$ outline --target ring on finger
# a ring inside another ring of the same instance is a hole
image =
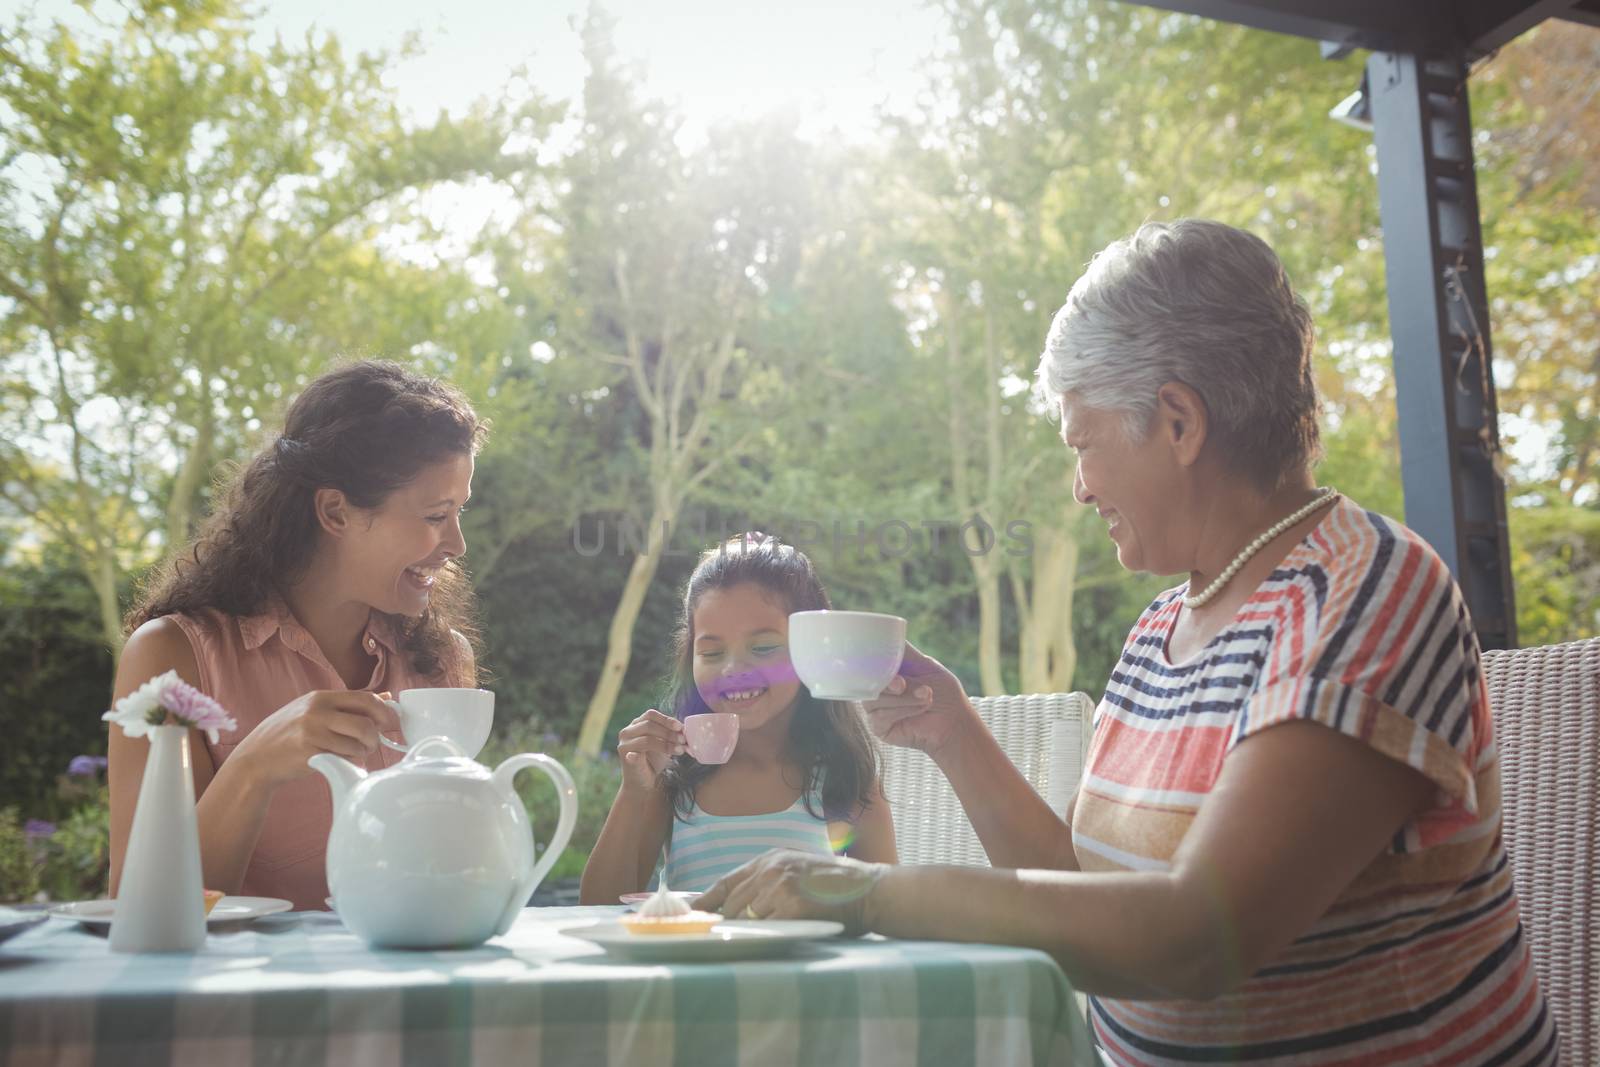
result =
[[[755,911],[752,905],[747,905],[740,914],[740,918],[753,920],[761,918]]]

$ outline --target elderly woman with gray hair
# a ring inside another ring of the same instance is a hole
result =
[[[1060,412],[1063,442],[1076,454],[1075,496],[1103,517],[1123,567],[1188,578],[1154,599],[1132,628],[1098,709],[1085,774],[1063,819],[1039,798],[1003,754],[951,672],[909,646],[900,677],[865,712],[882,740],[925,750],[952,782],[994,868],[895,867],[775,852],[729,875],[702,897],[701,907],[765,917],[831,917],[891,936],[1009,943],[1048,950],[1090,1000],[1094,1033],[1111,1063],[1554,1064],[1556,1036],[1529,960],[1500,831],[1498,759],[1476,641],[1459,590],[1437,555],[1411,530],[1313,482],[1319,446],[1311,319],[1275,254],[1257,237],[1213,221],[1148,224],[1097,255],[1053,321],[1039,370],[1040,387]]]

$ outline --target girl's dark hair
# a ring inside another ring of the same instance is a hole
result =
[[[239,617],[259,614],[303,575],[313,557],[320,530],[313,505],[317,488],[337,488],[358,508],[373,509],[432,463],[478,451],[487,430],[463,394],[447,382],[415,374],[390,361],[360,361],[332,370],[310,383],[288,409],[282,434],[240,469],[226,489],[222,505],[207,519],[195,540],[152,575],[125,621],[129,631],[156,617],[208,608]],[[478,646],[471,589],[465,575],[452,559],[439,573],[426,610],[419,618],[387,615],[412,666],[420,673],[471,685],[476,679],[463,678],[464,651],[451,631],[461,634],[471,648]]]
[[[780,599],[789,612],[829,609],[830,600],[808,557],[796,549],[760,534],[744,534],[704,552],[685,586],[683,616],[675,638],[674,668],[663,705],[679,719],[709,711],[693,679],[693,616],[705,593],[751,582]],[[802,795],[807,811],[815,818],[853,821],[873,799],[879,772],[878,750],[855,706],[847,702],[815,699],[802,684],[789,728],[788,749],[791,760],[803,770]],[[660,777],[676,815],[685,819],[693,808],[696,787],[715,769],[686,754],[672,758]],[[820,781],[823,811],[816,811],[811,803]]]

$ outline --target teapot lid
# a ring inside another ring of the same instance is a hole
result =
[[[402,760],[391,769],[414,773],[465,775],[475,777],[488,775],[487,769],[467,756],[457,743],[444,735],[427,737],[410,746]]]

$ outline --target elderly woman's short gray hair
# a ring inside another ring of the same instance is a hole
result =
[[[1054,408],[1064,393],[1089,408],[1122,413],[1129,437],[1141,441],[1151,426],[1160,386],[1177,380],[1193,388],[1207,405],[1212,434],[1227,462],[1265,490],[1272,490],[1319,458],[1318,397],[1311,369],[1313,326],[1306,305],[1294,292],[1280,260],[1264,241],[1239,229],[1211,220],[1182,219],[1167,223],[1148,223],[1096,255],[1053,320],[1038,371],[1038,389]]]

